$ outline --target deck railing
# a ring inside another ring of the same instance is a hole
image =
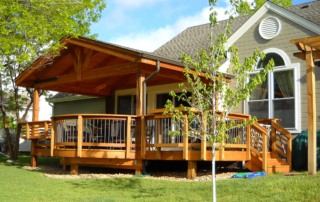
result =
[[[52,124],[54,125],[51,143],[51,155],[54,156],[54,149],[77,149],[77,156],[82,158],[82,151],[104,151],[108,150],[119,151],[125,151],[126,158],[129,158],[131,149],[136,147],[135,143],[136,141],[136,116],[122,115],[107,115],[109,114],[99,115],[83,114],[81,115],[66,115],[56,116],[52,118]]]
[[[21,127],[21,132],[20,134],[21,138],[26,139],[38,139],[43,140],[50,139],[51,133],[51,121],[38,121],[34,122],[25,122],[21,123],[22,129]]]

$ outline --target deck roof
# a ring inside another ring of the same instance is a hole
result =
[[[100,97],[105,97],[110,95],[111,91],[123,89],[136,88],[137,72],[144,72],[147,76],[156,70],[156,61],[160,61],[160,72],[147,82],[148,86],[182,82],[187,80],[182,72],[184,68],[182,63],[165,58],[152,53],[147,52],[124,47],[83,37],[67,39],[60,41],[68,48],[60,50],[60,55],[54,58],[51,64],[42,66],[47,61],[47,57],[43,56],[37,60],[27,69],[14,80],[18,86],[31,87],[45,90],[49,90],[67,93],[91,96]],[[229,82],[233,75],[224,74]]]

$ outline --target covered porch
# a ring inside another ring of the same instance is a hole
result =
[[[39,59],[16,79],[16,85],[34,88],[33,122],[23,123],[23,131],[22,136],[27,139],[32,139],[32,166],[36,166],[37,156],[52,156],[61,157],[61,165],[72,165],[71,173],[76,174],[79,166],[83,165],[102,166],[120,168],[135,169],[138,175],[142,172],[145,160],[180,160],[188,161],[188,178],[195,177],[196,161],[212,161],[212,149],[204,142],[183,136],[169,137],[168,132],[176,129],[171,122],[171,117],[162,115],[164,109],[151,108],[147,111],[146,87],[177,83],[186,81],[183,71],[184,67],[179,61],[174,61],[148,53],[80,37],[77,39],[69,39],[62,41],[69,48],[61,50],[60,56],[54,58],[52,63],[48,65],[45,56]],[[225,148],[216,152],[215,161],[245,161],[248,168],[253,171],[279,172],[291,170],[291,134],[279,125],[276,120],[269,120],[265,119],[255,124],[240,128],[233,128],[228,131],[229,138],[240,137],[237,143],[228,140],[224,144]],[[114,97],[114,91],[126,89],[135,89],[136,95],[135,114],[116,114],[117,110],[111,110],[111,113],[93,114],[74,114],[54,115],[50,121],[39,121],[39,89],[103,98]],[[238,123],[252,119],[250,115],[239,114],[230,114],[227,121],[234,120]],[[225,74],[226,80],[230,82],[233,76]],[[185,126],[184,131],[189,130]],[[205,82],[205,75],[202,75]]]

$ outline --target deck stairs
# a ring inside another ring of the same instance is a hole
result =
[[[268,152],[267,167],[267,172],[268,174],[272,173],[283,172],[290,172],[290,165],[278,156],[270,152]],[[262,158],[253,152],[252,151],[251,160],[252,161],[247,161],[245,164],[245,165],[250,171],[254,172],[263,170],[262,167]]]

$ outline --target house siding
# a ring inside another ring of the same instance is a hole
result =
[[[58,102],[54,103],[53,112],[54,116],[58,115],[69,114],[80,114],[78,113],[85,114],[105,114],[106,112],[106,99],[102,98],[91,98],[93,99],[76,100],[72,101]]]
[[[300,80],[301,84],[300,88],[301,108],[301,129],[306,131],[307,127],[307,98],[306,91],[307,93],[306,80],[306,62],[297,58],[292,54],[299,51],[296,46],[292,45],[289,40],[308,37],[316,36],[317,34],[299,25],[294,22],[275,13],[269,10],[265,15],[254,24],[243,36],[238,39],[234,45],[239,48],[239,57],[242,65],[243,64],[245,57],[251,56],[254,50],[257,48],[261,51],[270,48],[275,48],[283,50],[289,57],[292,63],[300,63]],[[264,18],[269,16],[273,16],[279,19],[281,23],[281,30],[278,36],[270,40],[266,40],[261,37],[259,33],[259,24]],[[317,113],[317,129],[318,131],[320,128],[320,68],[316,67],[316,91]],[[244,113],[244,103],[241,103],[238,107],[234,109],[234,112]],[[230,86],[235,86],[234,81]]]

